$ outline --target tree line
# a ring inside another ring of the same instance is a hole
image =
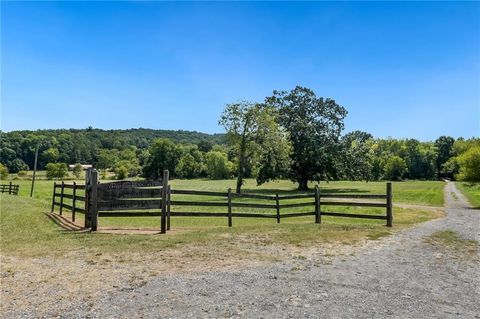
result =
[[[456,178],[473,182],[480,182],[480,138],[456,139],[444,135],[434,141],[422,142],[415,139],[379,139],[366,132],[356,131],[342,135],[347,110],[332,99],[319,97],[309,88],[297,87],[290,91],[275,91],[262,102],[243,101],[227,104],[218,122],[228,133],[211,135],[195,132],[140,129],[124,130],[102,130],[90,128],[83,130],[58,130],[16,131],[2,134],[1,144],[3,169],[14,173],[32,168],[34,150],[39,145],[39,169],[49,168],[52,177],[58,177],[66,167],[65,163],[92,163],[102,172],[112,171],[118,179],[140,176],[156,179],[160,177],[164,169],[169,169],[172,177],[181,178],[203,178],[219,179],[237,177],[237,192],[240,192],[245,178],[255,178],[259,184],[278,179],[287,178],[298,183],[299,189],[306,190],[310,181],[333,180],[387,180]]]

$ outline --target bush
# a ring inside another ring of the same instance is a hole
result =
[[[76,163],[73,169],[73,173],[76,178],[80,178],[81,174],[83,170],[83,168],[81,164],[77,163],[77,165]]]
[[[48,179],[57,178],[63,178],[68,175],[68,169],[67,164],[63,163],[48,163],[45,168],[46,168],[46,175]]]
[[[27,176],[28,172],[29,171],[22,170],[20,171],[16,174],[20,177],[24,177]]]
[[[212,179],[226,179],[231,177],[234,168],[234,164],[227,159],[227,155],[221,152],[213,151],[206,154],[206,165],[207,175]]]
[[[11,173],[16,173],[22,170],[29,170],[29,168],[27,164],[21,159],[19,158],[15,158],[15,159],[9,162],[8,165],[9,168]]]
[[[194,178],[198,177],[201,173],[203,169],[203,167],[202,163],[197,161],[191,154],[185,154],[187,155],[182,156],[179,161],[176,167],[176,173],[178,177],[183,178]]]
[[[398,156],[390,156],[386,161],[385,168],[384,166],[385,172],[384,178],[388,180],[402,180],[404,175],[407,171],[407,166],[405,160]]]
[[[457,161],[459,166],[459,173],[456,177],[460,180],[473,183],[480,182],[480,146],[476,146],[469,149],[457,157]]]
[[[2,180],[6,180],[8,178],[9,174],[8,168],[4,165],[0,163],[0,179]]]
[[[121,180],[125,179],[128,175],[128,168],[122,165],[120,165],[115,168],[115,178]]]

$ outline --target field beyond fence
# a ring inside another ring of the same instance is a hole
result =
[[[385,194],[368,194],[322,193],[320,188],[316,187],[313,193],[279,195],[278,193],[273,195],[244,193],[233,193],[230,188],[224,192],[197,190],[173,189],[169,184],[168,171],[165,171],[163,181],[125,181],[99,184],[96,170],[88,170],[86,178],[86,184],[68,183],[55,184],[52,199],[52,213],[57,206],[61,216],[66,208],[71,211],[74,222],[77,213],[84,214],[85,228],[97,231],[99,217],[147,217],[156,216],[160,217],[160,232],[164,233],[171,229],[171,217],[180,216],[203,217],[222,217],[226,219],[226,225],[232,228],[234,218],[268,218],[280,223],[282,219],[303,216],[312,216],[312,221],[318,224],[322,223],[322,216],[327,216],[386,220],[386,225],[391,227],[393,222],[392,199],[392,190],[391,183],[386,183]],[[384,208],[385,214],[358,214],[334,211],[331,207],[344,206]],[[178,195],[182,195],[181,200],[174,198]]]

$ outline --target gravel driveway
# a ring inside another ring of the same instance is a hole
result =
[[[321,255],[278,263],[266,266],[225,272],[219,271],[206,271],[202,273],[175,275],[164,275],[153,278],[140,287],[99,296],[100,301],[88,309],[78,309],[65,317],[75,316],[141,318],[168,317],[191,318],[245,317],[251,318],[480,318],[480,276],[478,251],[472,255],[466,256],[459,252],[427,243],[426,238],[437,231],[454,230],[464,238],[479,240],[480,226],[480,211],[468,208],[468,204],[453,183],[447,182],[445,189],[447,218],[429,222],[379,241],[372,241],[351,256],[341,257],[328,261]]]

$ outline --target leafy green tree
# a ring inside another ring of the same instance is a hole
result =
[[[480,146],[475,146],[470,148],[456,158],[459,165],[459,174],[457,175],[457,179],[473,183],[477,183],[480,182]]]
[[[74,175],[77,179],[80,178],[82,171],[83,173],[83,168],[81,164],[79,163],[75,164],[75,165],[73,169],[73,173]]]
[[[42,161],[46,162],[47,163],[51,162],[55,162],[59,159],[60,155],[60,154],[58,149],[54,147],[51,147],[42,152],[41,157]]]
[[[386,159],[385,166],[384,168],[385,172],[384,178],[388,180],[402,180],[404,175],[407,171],[407,166],[405,160],[398,156],[394,155]]]
[[[27,164],[22,160],[19,158],[17,158],[8,163],[8,167],[10,168],[9,171],[13,173],[20,172],[18,171],[24,170],[28,170],[29,168]]]
[[[210,179],[226,179],[231,177],[232,170],[234,169],[234,164],[229,161],[226,154],[216,151],[211,151],[206,154],[206,168],[207,174]]]
[[[327,98],[317,97],[313,91],[307,88],[298,86],[290,92],[282,91],[274,91],[271,97],[266,98],[266,104],[275,108],[279,111],[279,123],[287,132],[292,146],[290,178],[299,183],[298,190],[308,190],[308,181],[318,181],[335,177],[336,173],[336,162],[340,151],[339,136],[344,126],[343,121],[347,113],[346,109],[339,105],[334,100]]]
[[[373,178],[373,168],[374,164],[372,147],[374,143],[372,134],[360,131],[353,131],[343,136],[341,140],[343,160],[340,169],[344,178],[351,180],[363,180],[368,181]]]
[[[212,150],[213,145],[214,145],[212,141],[206,140],[201,140],[197,145],[199,150],[205,153],[207,153]]]
[[[179,161],[176,168],[176,173],[178,177],[183,178],[195,178],[199,177],[203,170],[204,169],[202,163],[195,159],[195,157],[189,153],[187,153],[182,156]]]
[[[8,178],[9,174],[8,168],[4,165],[0,163],[0,179],[2,180],[6,180]]]
[[[150,155],[143,169],[143,175],[148,178],[154,179],[158,179],[162,178],[164,170],[168,169],[171,177],[175,177],[175,169],[181,156],[182,152],[181,148],[170,140],[168,139],[158,139],[153,142],[149,149]]]
[[[119,180],[123,180],[123,179],[127,178],[128,174],[128,169],[126,166],[119,164],[121,165],[116,166],[114,171],[115,173],[115,178]]]
[[[443,166],[452,156],[452,150],[455,140],[454,138],[447,136],[441,136],[437,139],[436,139],[434,144],[437,150],[436,168],[438,173],[439,172],[441,176],[443,171],[443,169],[442,171]]]
[[[226,105],[219,122],[227,131],[227,139],[234,150],[237,168],[236,173],[237,177],[236,192],[240,193],[247,171],[251,167],[257,167],[260,172],[257,182],[262,183],[271,179],[277,178],[286,170],[283,164],[288,163],[288,154],[283,151],[289,149],[287,140],[275,120],[274,110],[257,103],[243,101]]]
[[[46,168],[46,175],[48,179],[57,178],[63,178],[68,175],[68,169],[67,164],[63,163],[48,163],[45,168]]]

